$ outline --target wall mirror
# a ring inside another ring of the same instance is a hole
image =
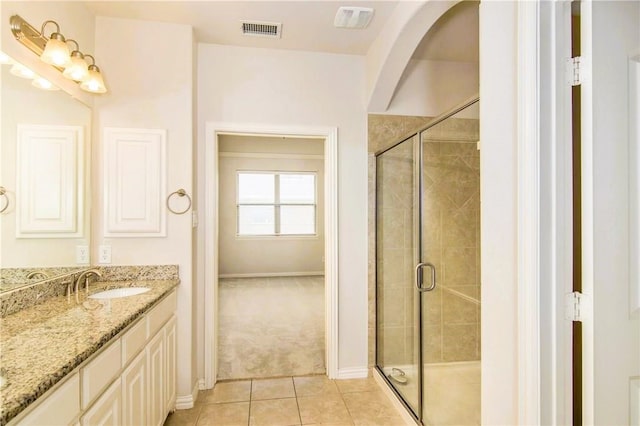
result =
[[[16,61],[8,57],[1,66],[0,81],[1,94],[0,103],[0,185],[5,191],[0,197],[0,209],[7,207],[0,215],[0,293],[86,268],[90,263],[90,161],[91,109],[65,92],[54,87],[46,88]]]

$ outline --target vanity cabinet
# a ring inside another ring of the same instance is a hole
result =
[[[176,291],[174,290],[124,332],[110,341],[100,352],[74,370],[64,382],[35,404],[28,414],[9,423],[23,425],[61,425],[78,424],[82,426],[95,425],[162,425],[168,413],[174,409],[176,398]]]

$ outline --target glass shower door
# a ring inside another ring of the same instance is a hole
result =
[[[434,289],[421,294],[423,361],[423,425],[480,425],[480,216],[479,152],[477,146],[479,135],[479,120],[466,109],[421,132],[422,161],[421,174],[421,249],[422,261],[434,263],[437,271],[437,284]]]
[[[419,258],[419,237],[418,190],[419,144],[417,134],[376,156],[376,226],[377,338],[376,365],[392,387],[402,398],[417,419],[420,415],[422,402],[421,391],[420,315],[419,298],[415,285],[415,267]]]

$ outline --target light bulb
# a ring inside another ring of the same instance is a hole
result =
[[[70,53],[67,45],[66,45],[64,37],[59,33],[53,33],[46,45],[45,48],[40,57],[45,63],[59,67],[67,67],[71,62]]]
[[[36,75],[35,73],[28,68],[23,65],[19,63],[14,63],[14,64],[10,70],[10,73],[16,76],[23,78],[31,79],[35,77]]]
[[[32,85],[37,88],[50,91],[55,91],[60,89],[47,80],[41,77],[37,77],[32,81]]]
[[[81,81],[85,79],[88,75],[88,65],[79,52],[78,52],[77,56],[75,53],[78,51],[72,52],[71,63],[64,71],[63,76],[69,79],[76,81]]]
[[[88,76],[83,81],[80,85],[81,89],[89,92],[96,93],[106,93],[107,90],[103,80],[102,76],[98,67],[94,65],[90,65],[88,68]]]
[[[9,64],[13,63],[12,59],[6,54],[0,51],[0,64]]]

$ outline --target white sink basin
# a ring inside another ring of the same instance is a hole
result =
[[[141,294],[149,291],[151,289],[147,287],[122,287],[124,288],[119,288],[108,290],[93,294],[87,297],[93,299],[109,299],[126,297]]]

